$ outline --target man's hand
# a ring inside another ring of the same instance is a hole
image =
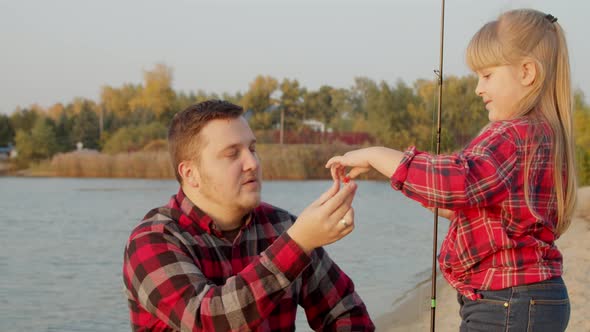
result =
[[[357,184],[352,181],[340,188],[340,176],[336,168],[331,168],[332,176],[334,180],[332,187],[325,192],[315,201],[311,204],[301,213],[296,221],[287,232],[292,239],[308,254],[314,249],[334,242],[349,234],[354,228],[354,210],[351,205],[357,189]]]

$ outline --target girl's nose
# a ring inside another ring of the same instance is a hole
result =
[[[483,89],[482,85],[481,80],[478,80],[478,83],[475,89],[475,91],[476,95],[481,96],[483,93]]]

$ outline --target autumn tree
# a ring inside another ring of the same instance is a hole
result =
[[[241,104],[247,112],[251,112],[251,116],[249,122],[253,130],[262,129],[269,129],[273,124],[273,109],[278,103],[272,96],[278,88],[278,81],[272,77],[259,75],[250,83],[249,88],[242,99]]]
[[[132,112],[132,100],[139,98],[139,93],[141,90],[141,86],[132,84],[124,84],[121,88],[116,88],[109,86],[103,86],[101,90],[100,101],[100,105],[103,118],[103,127],[105,131],[113,131],[119,128],[131,124],[129,123]]]
[[[173,77],[171,68],[163,64],[157,64],[153,70],[144,71],[144,84],[135,97],[129,101],[132,112],[152,112],[158,120],[164,123],[168,123],[175,111],[173,108],[176,96],[172,88],[172,83]]]

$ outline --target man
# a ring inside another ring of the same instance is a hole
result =
[[[333,186],[304,210],[298,218],[281,209],[260,202],[261,170],[255,146],[257,141],[242,114],[243,108],[226,102],[211,100],[194,105],[175,115],[169,130],[169,150],[180,189],[166,206],[150,211],[132,233],[125,249],[123,273],[133,330],[234,331],[291,331],[295,329],[295,317],[298,304],[304,308],[310,325],[314,330],[347,331],[373,331],[374,327],[363,303],[355,291],[353,283],[328,256],[321,246],[337,241],[351,232],[354,227],[354,212],[351,206],[357,185],[352,182],[340,188],[339,177],[333,169]]]

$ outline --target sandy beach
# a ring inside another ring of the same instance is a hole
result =
[[[564,256],[564,279],[568,288],[571,304],[571,315],[567,331],[576,332],[590,331],[590,317],[586,311],[590,302],[590,288],[588,284],[590,277],[590,220],[590,187],[583,187],[578,190],[578,203],[575,217],[569,229],[556,243]],[[430,331],[430,280],[417,286],[403,301],[393,313],[379,317],[374,317],[378,331],[396,332],[407,331]],[[436,331],[443,332],[451,331],[455,332],[459,330],[460,319],[458,314],[459,306],[456,300],[456,292],[443,280],[438,280],[437,289]]]

